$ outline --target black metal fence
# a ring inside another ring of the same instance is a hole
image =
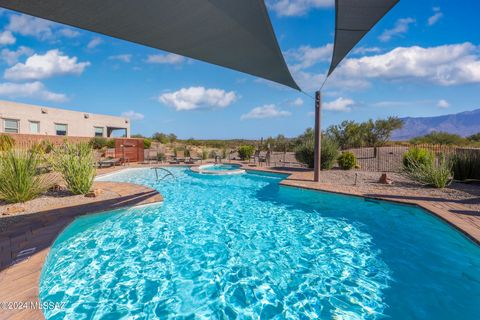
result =
[[[471,152],[480,153],[480,148],[472,148],[455,146],[422,144],[421,145],[409,146],[395,145],[391,146],[375,147],[349,148],[342,151],[351,151],[356,156],[359,167],[357,170],[379,172],[400,172],[403,168],[403,158],[405,153],[412,147],[417,147],[429,150],[434,153],[438,157],[441,155],[450,156],[456,153],[465,152]]]

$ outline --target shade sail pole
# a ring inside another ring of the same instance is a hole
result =
[[[315,136],[314,157],[314,182],[320,182],[321,160],[321,91],[316,91],[315,96],[315,133],[314,131]]]

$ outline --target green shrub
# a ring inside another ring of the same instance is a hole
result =
[[[75,194],[86,194],[91,190],[96,172],[94,161],[93,149],[90,145],[85,143],[71,144],[66,143],[62,146],[54,149],[55,157],[54,155],[53,163],[55,170],[61,173],[69,191]]]
[[[34,198],[47,190],[49,186],[48,180],[48,176],[44,175],[37,175],[37,170],[40,163],[40,157],[37,152],[17,151],[10,150],[0,154],[0,198],[9,203],[25,202]]]
[[[115,148],[115,139],[108,139],[106,145],[107,148]]]
[[[50,141],[46,140],[44,140],[39,143],[34,143],[30,149],[31,152],[36,152],[40,154],[41,155],[49,154],[53,149],[53,145]]]
[[[95,149],[102,149],[106,147],[107,147],[108,142],[106,138],[102,137],[95,137],[91,139],[89,143],[92,148]]]
[[[15,143],[15,141],[11,136],[7,135],[0,135],[0,152],[4,151],[8,151],[12,149]]]
[[[324,136],[321,142],[321,170],[328,170],[332,168],[338,156],[338,146],[330,137]],[[295,158],[300,162],[306,164],[310,168],[314,168],[314,140],[308,140],[302,145],[296,148],[295,154]]]
[[[452,167],[454,179],[459,180],[480,180],[480,154],[479,150],[467,150],[460,150],[455,154],[451,157]]]
[[[202,149],[202,160],[207,160],[208,158],[208,150],[206,149]]]
[[[429,164],[433,164],[435,157],[433,153],[433,152],[423,148],[414,147],[412,148],[411,148],[404,154],[403,159],[403,163],[404,169],[409,170],[412,166],[412,164],[423,164],[425,165]]]
[[[446,157],[442,155],[439,159],[437,165],[434,161],[430,162],[422,163],[414,161],[410,162],[410,167],[406,172],[410,178],[426,185],[432,186],[436,188],[443,188],[450,184],[452,180],[452,164]]]
[[[346,151],[348,152],[343,152],[337,161],[341,169],[346,170],[350,170],[354,168],[356,166],[357,160],[355,156],[352,152],[350,152]]]
[[[462,145],[468,142],[467,140],[456,134],[452,134],[447,132],[438,132],[434,131],[426,135],[419,137],[415,137],[409,141],[413,144],[431,144],[452,145]]]
[[[166,155],[164,153],[160,152],[158,152],[157,155],[157,160],[162,162],[166,160]]]
[[[248,160],[252,157],[255,152],[255,147],[251,145],[243,145],[238,148],[238,153],[241,160]]]
[[[146,138],[144,138],[143,141],[144,149],[150,149],[152,141],[150,139]]]

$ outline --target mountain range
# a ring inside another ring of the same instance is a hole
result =
[[[442,131],[460,135],[460,136],[465,137],[480,132],[480,108],[471,111],[467,111],[459,113],[432,117],[408,117],[402,118],[404,125],[401,129],[394,131],[392,135],[392,140],[408,140],[415,137],[425,135],[433,131]]]

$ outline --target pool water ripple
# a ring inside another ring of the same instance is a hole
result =
[[[151,170],[134,170],[104,178],[109,180],[126,181],[142,184],[158,189],[166,199],[162,205],[121,210],[79,218],[60,235],[52,248],[42,273],[40,292],[41,301],[65,301],[66,310],[44,310],[47,319],[155,319],[176,318],[223,319],[227,318],[254,319],[375,319],[387,317],[396,319],[423,318],[427,314],[438,320],[454,314],[458,306],[467,320],[476,310],[474,304],[457,300],[467,293],[477,298],[480,292],[479,271],[480,261],[478,248],[452,229],[416,208],[386,204],[368,203],[360,199],[280,187],[277,183],[284,177],[253,174],[227,177],[194,176],[185,168],[172,169],[178,180],[156,182]],[[422,242],[439,239],[447,243],[432,242],[430,252]],[[441,255],[453,248],[457,249],[450,258]],[[450,292],[445,296],[429,296],[439,292]],[[426,234],[416,235],[417,228],[424,229]],[[420,226],[410,226],[415,220]]]

